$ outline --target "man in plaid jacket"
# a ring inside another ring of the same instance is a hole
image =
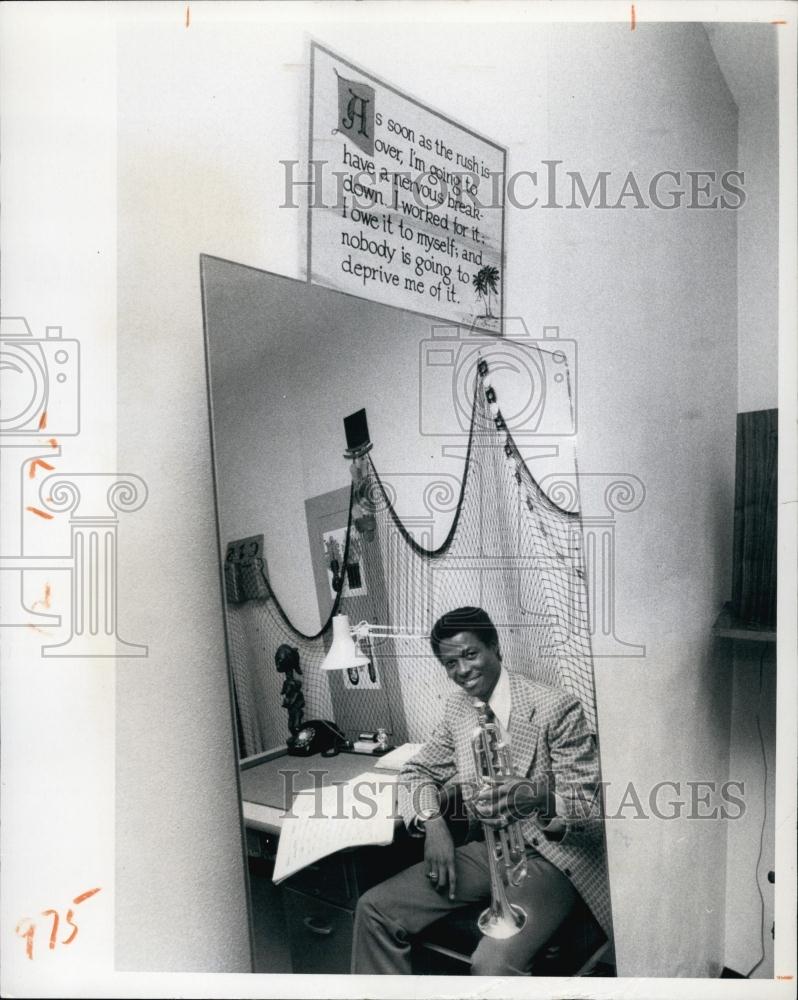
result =
[[[478,839],[456,848],[441,809],[442,791],[456,783],[473,791],[482,784],[476,773],[471,740],[479,722],[475,702],[485,703],[510,751],[513,775],[496,788],[482,790],[468,805],[480,822],[498,828],[517,820],[527,849],[527,877],[516,887],[507,887],[508,900],[521,906],[528,915],[522,931],[506,939],[483,937],[472,958],[473,975],[521,975],[581,897],[609,937],[611,929],[595,738],[586,725],[580,702],[566,691],[532,682],[503,668],[497,630],[484,610],[467,606],[445,614],[432,628],[432,649],[460,690],[447,701],[444,717],[428,741],[400,773],[399,808],[410,832],[425,836],[424,861],[369,890],[358,900],[351,972],[363,974],[410,974],[410,948],[414,936],[451,910],[491,897],[487,845]]]

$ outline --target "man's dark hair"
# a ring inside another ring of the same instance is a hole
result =
[[[447,612],[436,621],[431,632],[430,639],[433,652],[436,657],[440,657],[440,643],[464,631],[475,633],[484,644],[490,646],[498,646],[499,640],[497,631],[491,619],[483,609],[471,606],[465,606]]]

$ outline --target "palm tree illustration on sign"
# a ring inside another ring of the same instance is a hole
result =
[[[495,318],[492,313],[491,308],[491,295],[498,294],[498,285],[500,274],[499,269],[492,265],[486,265],[473,275],[472,282],[478,298],[486,303],[486,311],[481,319]]]

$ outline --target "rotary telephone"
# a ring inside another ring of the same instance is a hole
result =
[[[334,756],[346,745],[347,741],[345,735],[334,723],[324,720],[311,720],[303,723],[298,731],[289,743],[287,751],[289,755],[304,756],[309,756],[320,753],[324,756]]]
[[[288,755],[309,756],[319,753],[326,757],[336,756],[340,751],[378,756],[394,748],[388,741],[388,732],[381,728],[374,732],[360,733],[358,739],[353,742],[347,740],[343,732],[332,722],[325,720],[312,720],[303,723],[295,737],[288,741]]]

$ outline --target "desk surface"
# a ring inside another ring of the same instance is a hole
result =
[[[367,755],[342,753],[334,757],[326,758],[318,754],[308,757],[301,757],[284,755],[243,770],[240,776],[243,801],[287,810],[297,792],[315,787],[348,781],[357,776],[374,770],[374,765],[380,758]],[[386,777],[395,772],[385,771]]]
[[[324,785],[346,782],[359,775],[374,771],[378,758],[370,755],[342,753],[328,759],[318,754],[308,757],[283,755],[243,769],[240,774],[244,818],[247,825],[271,833],[279,833],[282,823],[282,815],[289,807],[295,794],[300,791]],[[386,780],[397,772],[385,769]]]

